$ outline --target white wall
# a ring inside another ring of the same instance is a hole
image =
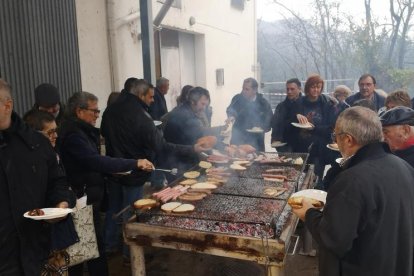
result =
[[[171,8],[161,24],[168,28],[191,33],[195,35],[195,54],[197,63],[206,65],[195,68],[195,85],[203,86],[210,91],[213,109],[213,125],[221,124],[226,117],[225,110],[233,96],[241,91],[242,81],[248,77],[257,77],[252,67],[256,62],[256,31],[255,0],[246,1],[244,11],[231,8],[230,1],[216,0],[182,0],[182,9]],[[132,76],[139,78],[143,76],[141,42],[137,38],[140,28],[139,18],[127,24],[112,28],[113,32],[108,36],[107,26],[114,26],[123,18],[139,11],[139,0],[76,0],[82,83],[83,89],[97,95],[101,99],[100,108],[103,109],[108,94],[113,90],[121,90],[125,79]],[[224,68],[224,86],[217,87],[215,72],[217,68]],[[162,4],[153,0],[153,19],[156,15]],[[190,27],[189,20],[192,15],[197,22]],[[113,43],[108,48],[108,39]],[[188,79],[182,76],[181,80]]]
[[[104,0],[76,0],[76,6],[78,30],[78,37],[81,73],[82,90],[95,94],[99,99],[99,108],[102,109],[106,106],[107,97],[111,91],[111,78],[107,38],[106,9]]]

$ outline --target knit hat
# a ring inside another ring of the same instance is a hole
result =
[[[35,103],[39,106],[46,107],[50,107],[55,105],[59,103],[60,101],[60,96],[57,87],[51,84],[47,83],[43,83],[36,87],[34,91],[35,95]]]
[[[402,106],[398,106],[398,107],[393,108],[385,112],[380,115],[380,120],[382,124],[382,126],[403,125],[407,125],[414,126],[414,110],[410,108]]]

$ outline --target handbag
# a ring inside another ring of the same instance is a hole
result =
[[[89,260],[94,259],[99,257],[96,235],[95,230],[93,219],[93,210],[92,205],[87,205],[86,207],[76,210],[72,215],[73,220],[75,227],[77,233],[80,241],[72,245],[67,248],[66,251],[69,255],[70,263],[69,261],[69,266],[73,266],[84,262]]]

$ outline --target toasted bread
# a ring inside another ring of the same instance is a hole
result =
[[[296,196],[298,197],[291,197],[288,199],[288,203],[291,207],[295,209],[299,209],[303,207],[302,202],[304,197],[300,196]],[[309,198],[311,201],[312,205],[316,208],[322,208],[324,205],[325,204],[321,201],[315,199]]]
[[[183,175],[184,177],[192,179],[196,178],[200,176],[200,172],[196,171],[187,171],[189,172],[185,172]]]
[[[203,168],[204,169],[208,169],[212,167],[212,163],[205,161],[200,161],[199,163],[199,167]]]
[[[183,204],[179,206],[178,207],[173,209],[172,212],[175,213],[184,213],[193,211],[195,208],[195,206],[191,204]]]
[[[166,212],[170,212],[181,205],[183,204],[179,202],[168,202],[170,203],[166,203],[161,206],[161,210],[165,211]]]
[[[216,189],[217,187],[217,186],[209,182],[199,182],[201,183],[197,183],[191,186],[191,189],[195,190],[196,189]]]
[[[143,209],[155,207],[157,205],[157,201],[153,199],[141,199],[136,201],[135,201],[133,205],[134,205],[134,208],[139,209]]]
[[[185,185],[192,185],[198,182],[196,181],[198,180],[192,179],[187,179],[182,181],[178,184]]]

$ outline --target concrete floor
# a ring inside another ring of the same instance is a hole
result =
[[[166,249],[162,249],[146,248],[146,270],[148,276],[240,276],[258,276],[265,275],[265,271],[264,267],[251,262],[244,261],[227,258],[174,250]],[[317,257],[312,257],[296,255],[286,257],[285,276],[318,276],[318,270]],[[130,267],[123,265],[122,257],[119,255],[115,255],[109,258],[109,263],[110,275],[117,276],[126,276],[131,275]]]

